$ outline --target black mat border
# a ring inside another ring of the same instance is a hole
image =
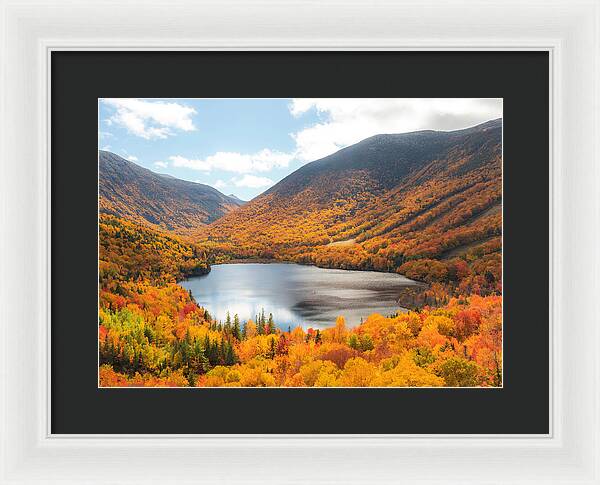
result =
[[[549,56],[544,52],[59,52],[52,52],[52,188],[52,239],[51,420],[53,433],[143,433],[335,433],[546,434],[549,430],[548,198],[549,194]],[[97,311],[97,97],[504,97],[504,380],[504,389],[96,389]]]

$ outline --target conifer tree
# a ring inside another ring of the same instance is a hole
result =
[[[321,343],[322,339],[322,337],[319,329],[316,330],[315,339],[315,343],[317,344]]]
[[[259,317],[257,323],[257,332],[259,335],[263,335],[266,333],[265,330],[265,318],[264,309],[263,309],[260,316]]]
[[[226,357],[225,359],[226,354],[225,345],[225,340],[221,337],[220,344],[218,350],[218,360],[220,364],[221,364],[225,363]]]
[[[270,340],[269,349],[269,358],[272,359],[275,357],[276,350],[275,343],[275,339],[273,336]]]
[[[240,324],[238,315],[237,312],[234,316],[233,323],[233,335],[237,340],[241,340]]]
[[[225,352],[224,363],[229,366],[234,365],[236,362],[236,358],[235,354],[233,350],[233,346],[228,342],[226,342],[225,348]]]

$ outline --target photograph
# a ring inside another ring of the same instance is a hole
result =
[[[0,377],[0,485],[71,483],[293,485],[483,485],[600,485],[600,334],[596,301],[600,288],[600,0],[525,0],[511,4],[457,0],[316,2],[240,0],[156,2],[97,0],[76,6],[72,0],[0,0],[0,18],[4,27],[0,50],[6,69],[0,77],[0,141],[3,247],[0,251],[0,316],[3,368]]]
[[[98,388],[222,388],[503,388],[503,98],[98,98]]]

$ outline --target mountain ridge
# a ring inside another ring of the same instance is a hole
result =
[[[484,132],[490,129],[501,129],[503,119],[499,118],[469,128],[452,131],[443,131],[425,130],[396,134],[379,134],[371,136],[320,159],[307,163],[255,198],[274,192],[279,187],[288,183],[300,174],[312,175],[313,173],[327,169],[350,169],[358,166],[365,167],[365,159],[371,160],[374,153],[383,155],[383,159],[377,159],[378,163],[382,162],[386,164],[393,163],[399,164],[403,162],[403,166],[397,168],[406,169],[396,173],[396,178],[389,179],[384,183],[384,173],[379,172],[378,182],[386,186],[392,186],[414,166],[425,158],[434,158],[445,150],[460,137],[466,137]],[[390,144],[398,145],[402,143],[402,152],[398,153],[397,151],[382,153],[384,147]],[[428,150],[419,152],[425,143],[433,143]],[[373,161],[369,164],[373,169]]]
[[[123,158],[111,152],[99,150],[98,164],[99,168],[99,212],[126,218],[165,230],[184,233],[192,231],[203,225],[208,224],[241,205],[239,201],[224,194],[209,185],[179,179],[167,174],[159,174]]]

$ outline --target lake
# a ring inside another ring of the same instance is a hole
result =
[[[264,309],[267,316],[272,312],[275,322],[283,330],[300,325],[304,328],[326,328],[334,325],[337,316],[344,315],[348,327],[356,326],[372,313],[379,313],[386,316],[402,310],[397,305],[398,292],[404,287],[415,285],[414,281],[397,274],[366,271],[354,271],[335,269],[326,269],[305,265],[278,263],[263,264],[259,263],[213,265],[210,273],[180,282],[181,286],[191,291],[197,303],[208,311],[212,317],[224,321],[228,310],[232,316],[238,314],[241,322],[252,319]]]

